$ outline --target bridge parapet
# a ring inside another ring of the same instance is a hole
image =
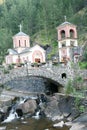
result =
[[[61,86],[65,86],[68,80],[68,79],[72,79],[73,77],[73,70],[64,66],[65,67],[55,67],[53,66],[49,68],[50,67],[36,67],[38,68],[34,67],[36,68],[32,67],[29,67],[25,66],[27,67],[18,68],[11,70],[10,71],[8,74],[2,74],[0,79],[0,83],[3,84],[4,84],[9,81],[14,80],[16,77],[16,79],[22,77],[30,76],[34,76],[46,78],[55,82],[56,83],[60,84]]]

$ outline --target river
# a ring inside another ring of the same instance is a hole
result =
[[[21,119],[15,120],[10,123],[5,123],[0,125],[0,126],[0,130],[3,130],[4,129],[7,130],[68,130],[70,129],[65,126],[62,128],[54,128],[53,126],[54,122],[52,122],[52,121],[45,118],[39,119],[39,120],[32,118],[28,118],[26,119]],[[2,129],[1,128],[1,127],[4,128]]]
[[[65,126],[61,128],[62,127],[57,128],[59,127],[55,128],[53,127],[53,123],[54,124],[59,122],[53,122],[50,120],[46,118],[37,119],[30,117],[32,118],[19,119],[15,119],[12,121],[8,123],[4,123],[2,124],[1,122],[0,126],[0,130],[69,130],[69,128]],[[45,83],[44,83],[43,79],[39,79],[35,78],[36,79],[32,79],[32,81],[28,79],[29,80],[25,79],[26,81],[26,83],[23,79],[21,80],[19,79],[16,85],[15,82],[12,81],[12,85],[15,85],[11,88],[14,90],[18,88],[18,90],[24,90],[33,91],[37,92],[37,88],[38,88],[38,92],[42,92],[46,90],[44,89],[47,88]],[[21,82],[23,82],[23,86],[22,84]],[[20,80],[20,84],[19,82]],[[27,82],[28,80],[28,84]],[[30,84],[30,88],[29,86]],[[25,83],[27,84],[24,84]],[[11,84],[10,85],[11,87]],[[49,85],[50,87],[50,84]],[[12,119],[12,116],[11,117]]]

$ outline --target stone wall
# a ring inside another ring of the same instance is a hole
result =
[[[52,66],[51,68],[47,67],[42,67],[36,68],[30,67],[32,68],[27,68],[25,67],[11,70],[8,74],[3,74],[3,72],[0,76],[0,83],[5,83],[11,80],[14,80],[15,78],[28,76],[31,77],[29,76],[34,76],[46,78],[51,80],[61,85],[61,86],[65,86],[66,82],[67,84],[68,79],[72,79],[73,77],[73,70],[69,69],[71,68],[65,67],[54,67]],[[67,75],[64,77],[62,77],[62,73],[63,74]]]
[[[15,78],[15,79],[10,81],[6,83],[5,82],[5,86],[9,89],[13,90],[14,92],[14,90],[17,91],[23,91],[27,92],[28,91],[29,92],[42,93],[46,92],[46,85],[45,84],[46,80],[42,78],[34,77],[21,77],[19,78]]]
[[[24,87],[26,82],[26,85],[29,84],[30,81],[30,79],[29,82],[27,82],[27,78],[25,82],[25,78],[24,80],[23,83],[22,83],[23,78],[22,77],[28,77],[28,78],[32,77],[33,78],[34,77],[44,78],[52,81],[51,82],[53,82],[59,86],[60,86],[60,90],[62,86],[65,86],[69,80],[69,78],[70,80],[73,80],[76,76],[81,76],[82,78],[85,79],[85,82],[87,83],[86,81],[87,81],[86,79],[87,79],[87,70],[80,70],[80,69],[73,68],[73,69],[71,67],[68,66],[57,66],[57,67],[56,66],[51,66],[50,68],[49,66],[44,66],[44,67],[21,67],[21,68],[16,68],[16,69],[10,70],[8,74],[4,74],[1,72],[1,75],[0,75],[0,82],[1,84],[9,83],[11,81],[12,81],[11,84],[16,84],[16,82],[19,78],[21,81],[19,81],[20,83],[19,83],[19,87],[22,84],[22,87],[24,83]],[[39,87],[37,86],[38,88],[37,89],[39,89]],[[22,78],[22,80],[20,78]],[[16,78],[16,81],[15,81]],[[15,83],[14,82],[15,82]],[[32,89],[33,89],[33,88]]]

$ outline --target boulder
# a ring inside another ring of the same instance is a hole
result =
[[[60,121],[60,122],[53,125],[53,127],[63,127],[64,123],[64,121]]]
[[[75,125],[74,123],[70,129],[71,130],[87,130],[87,129],[84,124],[79,123],[75,123]]]
[[[87,113],[83,113],[83,114],[73,121],[73,124],[71,128],[69,129],[72,130],[87,130]]]
[[[1,125],[0,130],[6,130],[6,126],[2,126]]]
[[[23,113],[24,114],[28,113],[33,114],[34,113],[37,107],[37,104],[35,100],[31,99],[32,100],[27,100],[27,101],[19,105],[16,110],[16,112],[18,108],[18,110],[21,109]]]
[[[58,102],[55,96],[49,98],[44,111],[45,111],[45,115],[50,118],[54,118],[56,115],[60,115],[60,112],[58,106]]]

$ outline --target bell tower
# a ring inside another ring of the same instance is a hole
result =
[[[66,16],[65,18],[65,22],[60,25],[57,27],[58,37],[58,42],[59,56],[59,60],[60,62],[64,62],[73,61],[74,59],[74,48],[78,46],[77,39],[77,34],[76,25],[74,25],[66,21]]]
[[[26,34],[23,32],[22,31],[22,25],[20,23],[19,28],[20,28],[20,32],[18,33],[14,36],[13,37],[13,48],[19,53],[20,53],[25,49],[30,47],[30,37]]]

